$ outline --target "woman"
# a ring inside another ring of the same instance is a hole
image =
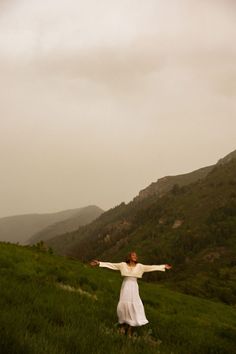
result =
[[[120,270],[121,274],[124,278],[121,286],[119,302],[117,306],[117,311],[118,321],[121,326],[120,331],[121,333],[125,333],[127,328],[128,336],[131,337],[132,333],[132,328],[136,326],[141,326],[149,322],[146,317],[143,304],[139,295],[139,290],[137,280],[137,278],[141,278],[144,272],[157,271],[164,271],[173,267],[169,264],[157,265],[145,265],[141,263],[138,263],[138,258],[136,252],[133,251],[129,253],[126,262],[114,263],[107,262],[103,262],[96,260],[92,260],[89,265],[95,266],[106,267],[115,270]]]

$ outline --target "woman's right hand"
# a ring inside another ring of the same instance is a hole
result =
[[[99,265],[100,262],[98,260],[94,260],[94,258],[90,263],[90,265],[95,266]]]

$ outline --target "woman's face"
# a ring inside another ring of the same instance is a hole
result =
[[[131,252],[130,256],[130,260],[134,262],[137,262],[138,258],[136,252]]]

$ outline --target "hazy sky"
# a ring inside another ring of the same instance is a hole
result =
[[[105,209],[115,206],[123,201],[128,202],[142,189],[162,176],[184,173],[203,166],[215,163],[218,159],[236,148],[236,0],[71,0],[0,0],[0,159],[1,163],[0,184],[0,216],[36,212],[49,212],[95,204]]]

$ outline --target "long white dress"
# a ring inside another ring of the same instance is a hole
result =
[[[136,277],[126,276],[123,280],[120,292],[120,298],[117,307],[117,311],[118,321],[120,324],[125,323],[129,324],[131,326],[141,326],[149,322],[146,317],[144,307],[139,294],[139,289],[137,279]]]
[[[117,307],[118,322],[121,324],[126,323],[132,326],[141,326],[149,322],[146,317],[144,308],[143,304],[139,295],[139,289],[138,285],[137,278],[141,278],[144,272],[161,271],[165,271],[165,264],[159,265],[146,265],[139,263],[134,267],[128,266],[126,262],[115,263],[107,262],[101,262],[100,260],[99,265],[101,267],[105,267],[109,268],[113,270],[120,270],[122,276],[124,277],[121,288],[119,301]]]

